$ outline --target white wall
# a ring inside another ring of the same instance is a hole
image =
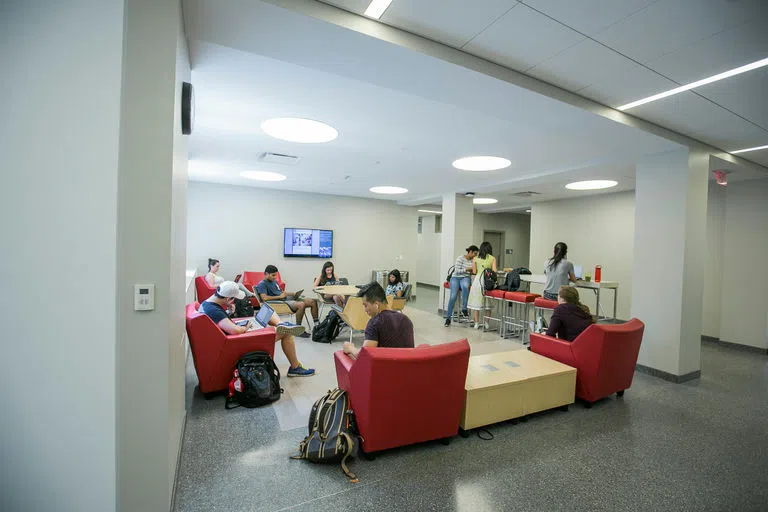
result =
[[[3,510],[107,511],[116,509],[115,334],[118,153],[123,35],[123,1],[83,0],[76,2],[45,2],[25,0],[0,1],[0,91],[0,167],[3,183],[0,189],[0,236],[3,240],[0,261],[7,271],[0,306],[3,324],[0,372],[0,458],[1,462],[0,497]]]
[[[513,249],[513,255],[504,255],[504,266],[513,268],[528,265],[530,248],[530,215],[506,213],[488,214],[475,212],[474,220],[475,244],[479,246],[483,239],[483,231],[496,231],[504,233],[504,246],[503,250],[493,246],[494,253],[498,257],[505,249]]]
[[[430,284],[436,286],[442,286],[447,270],[440,269],[441,233],[435,233],[435,215],[422,214],[422,233],[417,235],[417,247],[416,254],[417,262],[416,267],[419,278],[419,282]]]
[[[720,329],[719,338],[725,341],[763,348],[768,348],[766,321],[768,317],[768,274],[764,269],[765,256],[768,252],[768,179],[733,182],[727,186],[723,237],[722,286],[720,313]]]
[[[221,275],[230,280],[244,270],[263,271],[267,264],[276,264],[290,291],[304,288],[311,297],[311,287],[325,260],[313,258],[283,258],[283,228],[288,227],[330,229],[334,230],[334,263],[339,277],[346,277],[354,284],[370,282],[372,270],[398,268],[410,271],[409,281],[419,280],[417,266],[417,208],[399,206],[393,201],[364,199],[194,182],[189,183],[187,266],[204,274],[207,270],[207,260],[210,256],[221,260]]]
[[[585,272],[593,273],[596,264],[603,265],[602,277],[606,281],[620,281],[617,317],[629,320],[631,303],[634,224],[634,192],[621,192],[558,201],[535,203],[532,208],[530,230],[530,257],[528,266],[535,275],[543,273],[545,260],[552,257],[554,244],[561,240],[568,245],[568,260],[583,265]],[[612,313],[613,301],[612,292],[601,292],[601,307],[606,314]],[[595,296],[587,290],[580,290],[581,300],[595,312]],[[539,285],[532,285],[532,291],[540,294],[543,287]]]
[[[718,338],[720,334],[720,317],[721,313],[723,262],[726,194],[731,187],[720,186],[711,181],[709,181],[707,216],[706,250],[703,256],[705,269],[703,283],[704,289],[703,298],[702,335]]]

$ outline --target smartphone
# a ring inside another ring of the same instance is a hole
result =
[[[236,322],[236,325],[243,327],[247,326],[249,322],[248,320],[244,320],[246,321],[242,321]]]

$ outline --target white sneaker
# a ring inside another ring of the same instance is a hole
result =
[[[479,329],[480,327],[480,326],[479,322],[475,322],[474,325],[474,329]]]
[[[490,327],[489,323],[484,323],[484,329],[489,331]]]

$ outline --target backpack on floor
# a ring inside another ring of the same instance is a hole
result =
[[[308,435],[300,442],[298,455],[291,456],[292,459],[304,459],[314,462],[336,462],[340,461],[342,470],[350,479],[354,479],[355,475],[349,471],[346,465],[347,458],[355,452],[357,437],[354,419],[346,392],[337,388],[328,392],[314,403],[310,413],[308,424]]]
[[[482,289],[485,291],[489,291],[495,289],[497,285],[497,273],[490,269],[484,269],[482,277]]]
[[[239,318],[254,317],[254,309],[250,299],[246,297],[247,298],[241,299],[235,299],[235,310],[234,317]]]
[[[341,318],[335,310],[331,310],[325,318],[318,324],[314,326],[312,333],[312,340],[316,342],[325,343],[331,343],[338,335],[341,330],[342,326]]]
[[[240,406],[251,408],[269,404],[280,399],[283,390],[280,386],[280,372],[269,354],[264,351],[253,351],[243,355],[238,361],[233,372],[233,377],[229,385],[229,392],[225,404],[225,409],[231,409]]]

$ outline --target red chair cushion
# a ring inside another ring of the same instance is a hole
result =
[[[553,309],[559,305],[558,301],[554,300],[549,300],[542,297],[537,297],[534,301],[534,306],[537,307],[549,309]]]
[[[523,303],[529,303],[534,302],[535,299],[541,295],[524,292],[513,292],[505,292],[505,300]]]
[[[492,290],[490,291],[486,291],[484,294],[485,296],[503,300],[505,299],[505,294],[506,292],[502,290]]]

